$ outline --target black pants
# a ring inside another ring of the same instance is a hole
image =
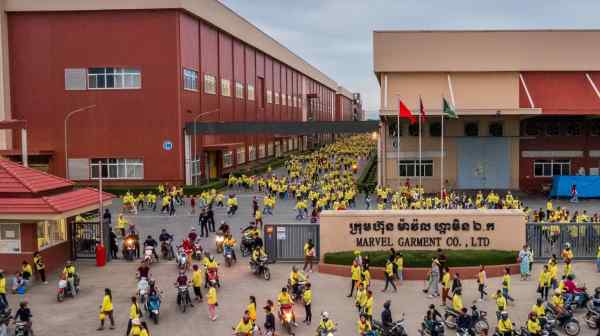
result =
[[[207,223],[205,222],[201,223],[200,226],[201,230],[200,235],[202,237],[207,237],[209,236],[209,232]]]
[[[305,322],[311,322],[312,318],[311,304],[305,304]]]
[[[390,283],[394,290],[395,291],[397,291],[397,289],[394,282],[394,277],[387,274],[385,274],[385,286],[383,290],[384,291],[386,291]]]
[[[485,285],[483,284],[479,284],[478,286],[478,290],[480,293],[480,297],[483,301],[484,297],[485,296],[489,295],[485,292],[484,287],[485,289]]]
[[[540,293],[542,298],[545,300],[549,299],[548,298],[549,287],[545,286],[543,287],[541,287],[541,293]]]
[[[39,268],[38,273],[42,282],[46,282],[46,278],[45,269],[40,269]]]
[[[115,244],[111,244],[111,253],[112,259],[118,259],[117,252],[118,254],[118,246]]]
[[[6,294],[5,293],[1,293],[0,295],[0,299],[4,304],[7,308],[8,307],[8,303],[6,298]]]
[[[208,219],[208,225],[211,233],[212,232],[216,232],[215,225],[214,216],[209,216]]]
[[[351,280],[351,284],[350,293],[348,296],[352,296],[355,288],[356,286],[356,281],[358,280]]]

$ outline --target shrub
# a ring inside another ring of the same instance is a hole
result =
[[[492,265],[515,264],[518,255],[518,251],[482,250],[444,250],[444,254],[448,257],[447,267],[477,266],[482,265]],[[432,259],[438,253],[435,251],[398,251],[403,254],[405,267],[430,267]],[[338,252],[326,253],[324,257],[325,263],[337,265],[351,265],[354,258],[353,251]],[[390,253],[389,251],[376,251],[364,252],[363,250],[362,255],[369,257],[371,266],[380,267],[384,267],[387,259]]]

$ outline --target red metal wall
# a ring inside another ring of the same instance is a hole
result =
[[[74,115],[69,122],[69,158],[112,157],[143,158],[145,163],[145,180],[183,180],[180,133],[181,127],[178,111],[178,86],[179,80],[177,44],[177,13],[173,11],[155,11],[119,12],[111,11],[88,13],[29,13],[8,15],[8,31],[10,55],[11,87],[13,119],[27,119],[29,131],[29,146],[30,150],[47,149],[55,151],[53,173],[64,176],[64,118],[71,110],[96,103],[96,108]],[[86,68],[91,67],[134,67],[142,70],[142,90],[109,90],[65,91],[64,68]],[[162,142],[168,139],[174,142],[174,151],[166,152],[161,149]],[[152,36],[140,41],[140,36]]]

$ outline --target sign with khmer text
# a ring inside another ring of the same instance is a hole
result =
[[[320,217],[320,239],[321,255],[330,252],[360,250],[387,250],[391,248],[398,250],[472,249],[518,250],[525,244],[525,214],[519,210],[397,210],[351,211],[323,211]]]

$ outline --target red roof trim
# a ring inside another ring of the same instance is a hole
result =
[[[41,171],[23,166],[9,160],[4,159],[0,159],[0,192],[5,193],[35,193],[68,187],[72,187],[74,183],[68,180],[55,176],[46,173]]]
[[[20,198],[0,198],[0,214],[21,214],[25,215],[34,214],[59,214],[91,206],[97,204],[99,200],[98,190],[93,188],[85,188],[81,189],[76,189],[71,191],[56,195],[44,197]],[[113,194],[103,193],[102,199],[104,203],[114,198]]]

